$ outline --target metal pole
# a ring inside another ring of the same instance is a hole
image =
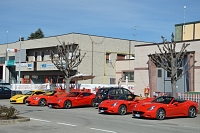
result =
[[[20,52],[19,50],[20,53],[18,54],[19,58],[19,77],[18,84],[22,83],[20,82],[21,80],[21,74],[20,70],[21,64],[21,57],[20,59],[21,54],[21,35],[20,38]]]
[[[7,82],[7,74],[6,70],[7,72],[7,67],[8,55],[7,48],[8,50],[8,30],[7,33],[7,37],[6,50],[6,57],[5,61],[6,59],[5,70],[5,82]]]
[[[91,73],[93,77],[93,42],[92,43],[92,68]],[[91,80],[91,84],[93,84],[93,78]]]
[[[184,29],[184,35],[185,33],[185,12],[186,6],[184,6],[184,27],[183,31]]]

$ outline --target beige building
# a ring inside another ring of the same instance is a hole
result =
[[[91,80],[87,80],[79,81],[79,83],[86,84],[117,84],[120,78],[122,78],[122,82],[119,84],[126,84],[126,75],[129,79],[129,84],[134,84],[134,54],[136,41],[132,40],[128,40],[115,38],[111,38],[102,36],[97,36],[85,34],[74,33],[70,33],[70,34],[48,37],[40,39],[28,40],[22,41],[18,41],[13,43],[5,44],[0,45],[1,50],[0,53],[0,69],[2,74],[0,78],[6,80],[6,82],[15,83],[19,83],[19,81],[23,84],[28,84],[49,83],[54,84],[63,82],[63,75],[52,63],[49,57],[51,53],[50,51],[52,50],[56,52],[55,46],[59,45],[59,42],[65,41],[67,43],[74,43],[78,44],[81,50],[81,54],[87,52],[81,64],[73,71],[73,75],[79,72],[80,73],[89,75],[93,75],[96,77]],[[6,56],[6,46],[9,49],[16,49],[19,51],[16,53],[8,53],[8,60],[5,66]],[[143,44],[146,42],[137,42],[137,44]]]
[[[148,43],[150,44],[141,44],[135,45],[135,59],[134,63],[135,69],[134,67],[135,85],[135,93],[140,94],[144,94],[144,89],[148,84],[150,88],[150,94],[153,95],[153,92],[165,92],[163,93],[171,92],[171,88],[170,79],[166,72],[161,68],[156,67],[149,59],[148,55],[150,54],[154,54],[155,52],[160,53],[156,44]],[[196,22],[194,22],[182,24],[176,24],[175,27],[175,38],[177,42],[176,48],[177,52],[179,52],[181,48],[183,43],[187,43],[191,44],[187,47],[187,55],[182,63],[186,63],[187,58],[192,57],[192,59],[190,63],[187,67],[188,67],[196,60],[197,62],[194,67],[183,76],[177,83],[177,89],[179,93],[191,91],[200,92],[200,81],[198,80],[200,77],[200,21]],[[160,46],[164,45],[161,42]]]

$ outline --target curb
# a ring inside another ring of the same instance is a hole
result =
[[[2,120],[0,120],[0,125],[4,125],[13,124],[17,123],[22,122],[30,121],[30,118],[26,117],[18,116],[18,118],[16,119]]]

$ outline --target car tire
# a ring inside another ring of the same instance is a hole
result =
[[[68,100],[64,102],[64,108],[66,109],[70,109],[72,106],[72,104],[70,100]]]
[[[26,99],[29,97],[25,97],[23,101],[24,105],[26,103]]]
[[[127,109],[125,105],[120,105],[118,109],[118,114],[121,115],[125,115],[127,113]]]
[[[157,110],[156,115],[156,119],[159,120],[164,120],[166,115],[165,111],[163,111],[165,110],[161,108]]]
[[[196,111],[195,106],[194,108],[193,106],[189,108],[188,111],[188,116],[189,118],[193,118],[196,117]]]
[[[92,99],[91,104],[92,107],[95,107],[96,106],[95,101],[95,99]]]
[[[46,100],[44,99],[40,99],[38,103],[39,106],[45,106],[46,104]]]

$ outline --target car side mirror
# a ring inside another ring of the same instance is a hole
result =
[[[174,102],[173,105],[178,105],[178,102]]]

